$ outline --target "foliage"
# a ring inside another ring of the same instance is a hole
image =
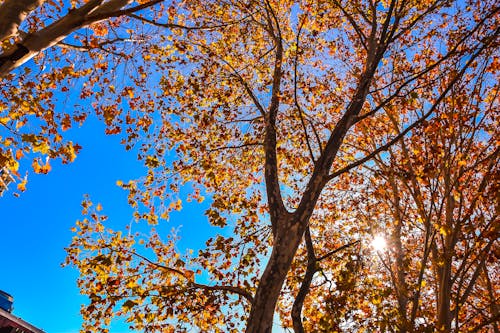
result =
[[[66,261],[80,270],[79,286],[91,301],[81,310],[85,319],[84,331],[105,331],[113,316],[124,316],[134,329],[146,331],[183,331],[194,327],[202,331],[270,332],[276,308],[284,325],[297,331],[393,331],[482,329],[493,323],[498,316],[494,286],[498,280],[492,260],[497,236],[498,149],[497,136],[499,9],[495,1],[457,3],[448,1],[203,1],[191,0],[167,3],[120,4],[119,9],[103,10],[114,1],[73,4],[77,13],[95,5],[74,28],[52,35],[54,50],[36,53],[39,76],[29,67],[9,69],[3,78],[3,125],[12,135],[3,137],[2,162],[10,167],[25,154],[35,153],[34,172],[49,171],[40,156],[73,160],[78,147],[63,141],[63,131],[95,110],[108,127],[108,134],[121,134],[128,149],[136,145],[148,172],[143,179],[118,184],[128,191],[137,223],[165,223],[172,211],[183,209],[179,190],[190,190],[189,201],[209,198],[208,221],[222,230],[197,253],[179,253],[176,232],[166,239],[152,228],[150,236],[110,230],[100,208],[86,199],[83,205],[85,218],[78,222]],[[71,81],[80,92],[81,106],[70,112],[54,112]],[[47,16],[27,22],[34,32],[50,26],[50,10],[59,12],[71,4],[48,4],[38,9]],[[390,248],[375,261],[366,240],[380,232],[388,234]],[[11,39],[0,60],[22,51]],[[84,60],[77,69],[74,57]]]

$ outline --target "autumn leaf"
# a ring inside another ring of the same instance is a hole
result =
[[[26,178],[22,180],[23,181],[17,184],[17,189],[22,192],[26,191],[27,178],[26,180]]]

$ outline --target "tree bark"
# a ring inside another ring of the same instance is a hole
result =
[[[450,309],[451,299],[451,262],[447,259],[445,259],[445,267],[443,267],[442,272],[439,283],[438,306],[437,331],[441,332],[449,332],[451,328],[451,313]]]
[[[5,0],[0,6],[0,42],[8,38],[17,34],[20,25],[25,19],[29,13],[43,4],[44,0]]]
[[[260,280],[254,299],[249,317],[247,322],[246,333],[271,333],[276,304],[281,292],[282,286],[293,260],[294,256],[301,241],[304,230],[299,230],[299,224],[294,222],[290,218],[287,222],[288,228],[283,228],[279,229],[274,241],[274,246],[266,268]]]
[[[0,54],[0,78],[4,77],[12,71],[26,62],[42,51],[57,44],[74,31],[92,24],[114,16],[118,16],[123,15],[126,10],[120,10],[125,6],[131,3],[131,0],[112,0],[104,2],[103,0],[90,0],[79,8],[71,10],[64,16],[58,20],[39,31],[28,34],[20,43],[13,45]],[[127,11],[133,12],[153,5],[163,0],[154,0],[132,8]],[[0,13],[0,23],[2,17]],[[35,0],[39,2],[44,0]]]
[[[302,321],[302,312],[303,304],[308,293],[314,276],[317,270],[317,259],[314,252],[314,248],[311,237],[310,231],[308,226],[305,232],[305,240],[307,251],[307,263],[306,272],[304,276],[303,280],[300,286],[299,291],[294,301],[292,308],[291,315],[293,324],[293,328],[295,333],[305,333]]]
[[[54,45],[59,42],[72,32],[92,22],[86,22],[87,15],[101,4],[103,0],[91,0],[81,7],[70,12],[65,16],[41,30],[31,34],[27,35],[25,39],[20,43],[14,45],[5,51],[0,57],[0,77],[3,77],[32,58],[37,54],[45,49]]]

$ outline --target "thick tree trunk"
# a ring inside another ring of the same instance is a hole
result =
[[[271,333],[276,304],[278,300],[282,287],[302,237],[303,230],[299,230],[298,223],[289,228],[284,228],[279,230],[274,242],[274,246],[270,257],[257,289],[247,324],[246,333]]]

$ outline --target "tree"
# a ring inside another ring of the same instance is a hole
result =
[[[348,211],[353,205],[356,231],[348,233],[362,239],[371,239],[378,234],[386,235],[387,247],[379,252],[367,248],[330,264],[322,263],[313,267],[322,273],[315,281],[304,310],[308,331],[327,331],[340,330],[338,325],[355,322],[365,329],[376,331],[422,332],[498,331],[498,301],[492,286],[498,283],[496,258],[498,250],[497,207],[495,194],[498,184],[493,180],[498,172],[498,147],[495,142],[498,132],[494,125],[497,115],[498,81],[488,79],[490,67],[497,65],[495,60],[481,68],[475,76],[467,76],[457,85],[432,117],[419,127],[411,137],[402,139],[385,153],[376,157],[373,164],[367,165],[336,186],[357,194],[336,201],[335,205],[339,211]],[[359,126],[363,145],[375,145],[373,128],[390,127],[398,134],[401,129],[401,114],[390,108],[380,115],[379,126]],[[353,225],[348,214],[343,213],[328,226],[326,233],[339,240],[347,232],[340,230],[341,224]],[[419,98],[415,97],[405,112],[405,117],[417,117],[421,111]],[[310,287],[309,266],[303,281],[299,281],[301,290]],[[317,248],[330,248],[317,237]],[[328,300],[319,306],[315,300],[320,298]],[[301,322],[294,318],[294,327]],[[360,200],[359,193],[368,200]],[[288,281],[292,288],[296,282]],[[330,287],[334,281],[336,288]]]
[[[85,200],[84,210],[88,217],[78,223],[77,235],[68,249],[68,263],[76,265],[81,272],[80,287],[92,300],[83,312],[87,321],[85,329],[102,331],[114,314],[124,315],[134,328],[153,331],[170,327],[177,331],[190,324],[206,331],[237,331],[241,322],[246,320],[246,332],[270,332],[278,300],[288,296],[282,285],[295,271],[293,262],[306,234],[306,248],[311,248],[309,237],[317,237],[326,247],[323,254],[308,253],[313,262],[322,257],[333,259],[329,254],[339,246],[351,243],[321,240],[321,233],[340,211],[335,207],[336,182],[350,171],[386,151],[407,135],[413,136],[439,110],[462,79],[478,75],[478,68],[491,63],[498,46],[498,6],[493,2],[454,4],[447,1],[420,2],[402,1],[334,1],[274,1],[187,1],[172,7],[173,15],[192,27],[211,26],[205,29],[181,29],[163,39],[156,49],[162,95],[156,106],[158,112],[155,132],[131,138],[142,145],[140,157],[150,169],[143,181],[120,183],[130,192],[129,201],[137,209],[136,218],[154,224],[182,205],[175,193],[183,186],[192,186],[191,198],[200,200],[204,192],[212,199],[206,214],[213,225],[232,230],[230,236],[218,236],[207,241],[207,248],[194,255],[181,256],[175,249],[175,235],[163,242],[154,230],[148,239],[107,230],[102,222],[106,219]],[[398,132],[389,126],[379,128],[378,116],[389,108],[403,125]],[[365,143],[355,131],[362,126],[369,128],[374,140]],[[405,112],[418,98],[420,111],[417,117],[406,117]],[[143,21],[162,30],[161,19],[136,16]],[[208,278],[209,284],[200,283],[200,274]],[[490,66],[491,72],[497,73],[497,66]]]
[[[496,199],[493,194],[498,186],[493,180],[498,172],[498,148],[494,139],[498,134],[493,125],[498,113],[493,101],[497,98],[498,84],[487,80],[489,66],[496,66],[495,61],[479,69],[477,77],[468,77],[454,89],[443,105],[409,142],[401,141],[399,150],[391,151],[391,167],[382,163],[381,169],[389,184],[380,187],[379,195],[386,199],[395,223],[392,233],[395,249],[393,255],[396,259],[393,266],[387,265],[393,279],[393,289],[400,305],[401,318],[409,318],[407,332],[415,328],[416,316],[424,317],[429,329],[441,331],[476,331],[498,320],[496,293],[487,286],[489,281],[498,279],[494,272],[498,269],[494,263],[497,234],[496,221]],[[478,304],[482,304],[486,308],[478,310]],[[434,307],[425,308],[424,303]],[[384,192],[383,188],[388,189],[390,193]],[[400,127],[392,120],[395,127]]]
[[[64,164],[73,161],[81,147],[77,144],[67,140],[63,132],[76,124],[81,124],[93,110],[106,122],[108,133],[119,133],[127,123],[135,122],[144,128],[151,123],[147,106],[153,104],[152,91],[145,79],[148,75],[148,60],[152,55],[143,53],[145,45],[147,30],[141,29],[143,23],[133,18],[134,12],[159,17],[168,16],[163,6],[158,6],[163,0],[143,1],[135,5],[129,0],[50,2],[39,0],[5,0],[0,5],[0,78],[2,85],[0,100],[0,167],[21,179],[19,163],[29,158],[34,173],[46,173],[51,170],[50,159],[60,158]],[[26,176],[17,188],[24,192],[27,180]],[[127,118],[117,119],[122,112],[127,113]],[[70,107],[67,103],[68,99],[76,103]],[[34,60],[23,66],[30,59]]]
[[[158,1],[146,2],[139,6],[126,9],[123,8],[133,2],[129,0],[115,0],[107,1],[97,0],[95,1],[90,1],[76,8],[74,4],[67,14],[62,16],[46,26],[42,25],[46,22],[35,20],[36,23],[41,23],[42,27],[32,24],[29,27],[31,31],[24,33],[20,40],[4,49],[0,57],[1,61],[0,77],[4,77],[13,70],[46,49],[57,44],[74,31],[104,20],[123,15],[130,14],[142,9],[147,8],[160,2]],[[6,0],[1,5],[1,13],[0,40],[4,41],[9,38],[21,35],[19,28],[28,15],[42,5],[44,1],[40,0],[37,1],[29,0],[18,1]],[[54,8],[61,10],[62,4],[58,4]]]

